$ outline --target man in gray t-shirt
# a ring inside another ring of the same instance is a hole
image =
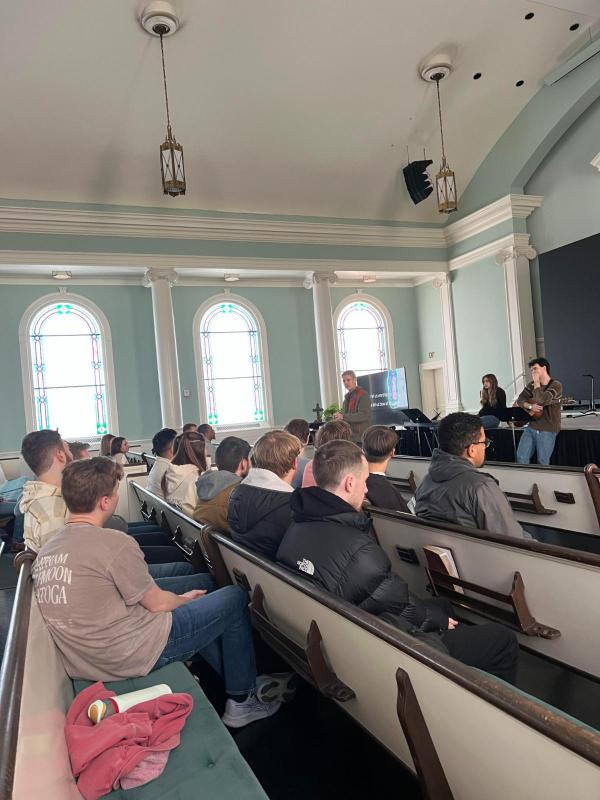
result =
[[[143,675],[174,661],[187,661],[202,657],[223,675],[228,698],[224,718],[226,724],[236,728],[273,714],[280,708],[279,694],[289,693],[288,677],[261,676],[257,681],[247,594],[236,585],[215,590],[211,576],[203,574],[168,579],[178,594],[159,588],[150,575],[139,547],[130,536],[102,527],[114,512],[118,499],[118,486],[121,470],[111,459],[100,457],[68,464],[63,473],[62,493],[70,514],[69,521],[39,552],[33,570],[34,589],[38,605],[70,677],[104,681]]]

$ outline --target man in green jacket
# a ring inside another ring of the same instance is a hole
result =
[[[344,398],[342,412],[338,412],[334,415],[334,419],[343,419],[349,424],[352,430],[352,440],[359,445],[362,441],[362,435],[371,424],[371,398],[366,390],[358,386],[355,372],[351,370],[347,370],[342,375],[342,379],[347,392]]]

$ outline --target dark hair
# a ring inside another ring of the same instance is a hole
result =
[[[82,456],[82,452],[89,449],[91,445],[88,443],[77,441],[73,442],[69,442],[69,447],[74,460],[79,460]]]
[[[550,375],[550,365],[549,361],[545,358],[541,357],[536,357],[528,362],[528,367],[531,368],[536,364],[541,367],[545,367]]]
[[[163,428],[155,434],[152,440],[152,452],[157,456],[161,456],[173,443],[177,435],[176,429],[168,428]]]
[[[195,432],[196,432],[196,424],[192,422],[183,424],[182,433]]]
[[[195,431],[183,433],[176,439],[177,445],[175,454],[171,462],[174,465],[180,465],[193,464],[202,472],[206,471],[207,467],[206,456],[205,452],[206,442],[203,436]]]
[[[303,446],[307,443],[310,433],[309,423],[305,420],[300,418],[291,419],[285,427],[285,431],[297,437]]]
[[[452,455],[461,456],[468,447],[478,441],[482,427],[481,418],[471,414],[461,412],[457,412],[449,415],[440,422],[438,429],[438,433],[439,445],[442,450]]]
[[[117,436],[112,439],[110,446],[110,455],[114,456],[121,452],[121,448],[124,441],[126,441],[126,437]]]
[[[100,456],[109,456],[111,444],[115,437],[113,434],[108,433],[103,435],[100,441]]]
[[[55,451],[58,450],[64,450],[64,443],[58,431],[50,430],[42,430],[29,433],[23,438],[21,448],[21,455],[29,467],[36,476],[44,473],[51,467]]]
[[[487,378],[491,384],[491,389],[482,388],[480,395],[480,401],[482,406],[488,405],[491,407],[496,407],[497,403],[497,397],[498,381],[495,375],[490,373],[483,376],[482,379],[482,384]]]
[[[123,470],[121,466],[109,458],[100,456],[89,459],[73,461],[66,466],[62,476],[61,490],[66,506],[71,513],[89,513],[93,511],[101,497],[112,495],[115,488],[123,476]]]
[[[215,435],[214,430],[210,424],[206,423],[202,423],[197,426],[197,432],[205,436],[205,438],[209,439],[208,434],[212,433],[214,439]]]
[[[343,440],[352,441],[352,431],[350,426],[346,421],[337,419],[327,422],[319,429],[316,435],[315,443],[316,449],[331,441],[336,440]]]
[[[252,463],[255,467],[270,470],[281,478],[289,472],[293,467],[295,460],[299,457],[302,447],[298,438],[284,430],[273,430],[260,437],[253,447]]]
[[[364,456],[360,448],[352,442],[344,440],[333,440],[318,448],[313,459],[313,473],[317,486],[325,490],[336,489],[343,477],[350,472],[356,474],[362,463]]]
[[[363,451],[368,462],[371,463],[380,463],[386,460],[394,450],[398,441],[398,437],[395,431],[385,426],[380,425],[376,425],[368,428],[364,433],[362,439]]]
[[[215,458],[215,462],[218,470],[223,470],[235,473],[242,459],[248,458],[251,448],[250,444],[246,441],[240,438],[233,436],[229,436],[222,440],[216,449]]]

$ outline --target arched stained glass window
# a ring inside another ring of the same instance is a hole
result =
[[[99,437],[108,431],[109,414],[105,368],[105,344],[100,323],[90,311],[69,298],[64,301],[46,304],[34,314],[29,325],[28,334],[34,410],[33,429],[57,428],[65,438]]]
[[[372,303],[362,298],[345,304],[337,313],[337,337],[340,371],[352,370],[358,375],[381,371],[391,368],[386,320],[382,312]]]
[[[199,335],[203,390],[208,424],[219,426],[263,425],[267,420],[265,388],[265,366],[260,328],[254,313],[246,306],[234,301],[225,301],[212,304],[201,317]]]

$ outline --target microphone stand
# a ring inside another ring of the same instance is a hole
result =
[[[588,411],[583,413],[586,415],[593,415],[597,417],[598,413],[595,408],[595,403],[594,380],[595,380],[594,375],[590,374],[583,374],[582,377],[586,377],[590,378],[591,382],[591,394],[590,407]]]

